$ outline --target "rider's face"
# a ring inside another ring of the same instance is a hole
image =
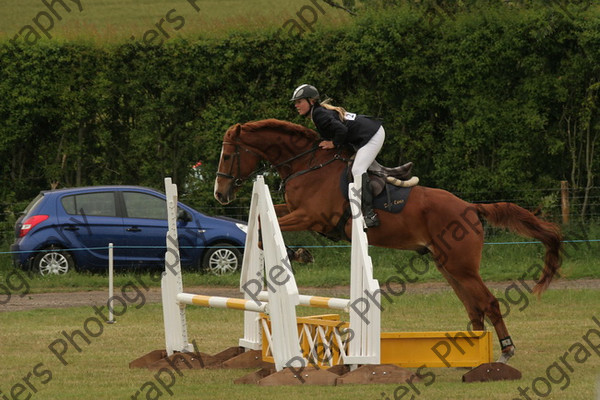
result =
[[[308,99],[297,99],[299,100],[295,100],[294,105],[297,110],[299,114],[304,116],[309,112],[312,105],[313,100],[309,101]]]

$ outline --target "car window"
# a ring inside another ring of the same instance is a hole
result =
[[[72,215],[101,216],[112,217],[116,216],[116,209],[114,197],[114,192],[99,192],[97,193],[89,193],[66,196],[61,199],[61,202],[66,212]]]
[[[165,200],[149,194],[136,192],[123,192],[125,206],[127,217],[132,218],[159,219],[167,219],[166,201]]]
[[[41,201],[43,198],[43,194],[38,194],[38,196],[36,196],[36,198],[31,201],[22,213],[23,215],[27,215],[34,210]]]

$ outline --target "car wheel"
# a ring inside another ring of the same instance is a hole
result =
[[[51,248],[40,252],[34,259],[32,267],[43,276],[54,274],[55,275],[63,275],[74,269],[74,262],[70,254],[55,248]]]
[[[204,256],[202,265],[205,270],[211,274],[216,275],[227,275],[236,272],[241,264],[242,257],[241,252],[230,244],[226,243],[219,243],[208,248]]]

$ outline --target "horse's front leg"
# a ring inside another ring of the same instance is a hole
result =
[[[289,212],[286,214],[278,218],[279,225],[282,231],[302,231],[313,230],[314,225],[314,221],[304,212],[300,210],[294,210],[293,212]]]
[[[274,205],[275,212],[278,219],[290,213],[289,209],[286,203],[282,203],[284,204],[280,204]]]
[[[306,248],[301,248],[293,249],[287,246],[286,247],[289,259],[292,261],[296,261],[302,263],[310,263],[314,262],[314,258],[310,252]],[[280,227],[283,231],[287,230],[282,227],[280,222],[282,218],[290,214],[289,207],[285,204],[280,204],[274,205],[275,212],[277,216]]]

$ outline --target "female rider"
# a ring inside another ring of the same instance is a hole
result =
[[[300,115],[311,118],[321,136],[324,140],[320,142],[319,147],[323,149],[331,149],[348,144],[354,148],[356,154],[352,169],[353,176],[362,175],[362,187],[361,194],[363,214],[367,227],[377,227],[380,222],[372,206],[373,198],[368,178],[367,170],[374,160],[381,149],[385,138],[385,132],[381,122],[362,115],[347,112],[341,107],[335,107],[327,103],[327,101],[321,102],[318,90],[313,85],[303,84],[294,90],[291,100]]]

